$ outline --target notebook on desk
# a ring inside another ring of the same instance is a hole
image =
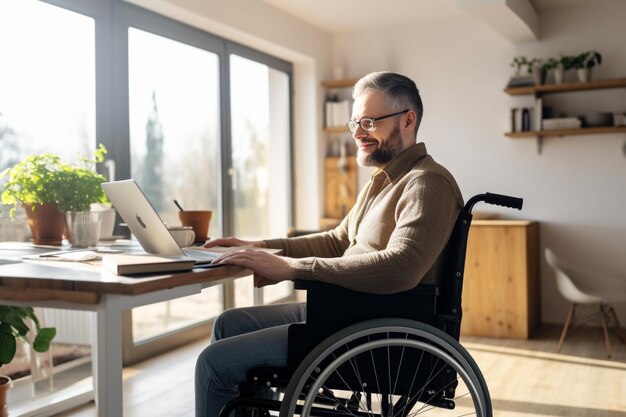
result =
[[[136,182],[133,179],[102,183],[102,187],[111,202],[140,244],[145,252],[166,257],[187,257],[193,259],[196,265],[210,266],[211,261],[222,255],[224,251],[218,251],[204,250],[200,248],[181,248],[173,237]]]

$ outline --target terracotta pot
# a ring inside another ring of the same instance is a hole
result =
[[[24,207],[33,238],[33,243],[37,244],[56,245],[61,245],[63,236],[67,229],[66,223],[65,214],[60,211],[56,203],[47,203],[35,206],[33,211],[33,205],[24,205]]]
[[[0,375],[0,417],[8,417],[7,393],[13,383],[9,377]]]

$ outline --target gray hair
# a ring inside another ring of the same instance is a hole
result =
[[[423,113],[423,104],[417,87],[414,81],[403,75],[397,73],[385,71],[373,72],[360,79],[354,86],[352,97],[355,99],[362,94],[376,91],[384,94],[386,98],[386,105],[393,111],[402,111],[408,107],[417,114],[415,133],[416,135],[421,122]]]

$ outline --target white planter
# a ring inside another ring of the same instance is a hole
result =
[[[581,68],[577,69],[578,80],[581,82],[586,82],[590,81],[591,77],[590,78],[591,69],[589,68]]]
[[[555,84],[562,84],[564,79],[564,69],[562,68],[556,67],[553,71],[554,80]]]
[[[533,67],[531,72],[533,79],[534,84],[536,85],[540,85],[544,83],[545,79],[545,70],[540,67]]]

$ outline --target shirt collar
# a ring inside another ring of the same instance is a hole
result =
[[[427,155],[425,144],[421,142],[410,147],[404,151],[398,156],[388,163],[382,169],[378,169],[372,174],[372,178],[374,178],[384,174],[390,182],[392,182],[401,175],[405,173],[414,166],[417,161]]]

